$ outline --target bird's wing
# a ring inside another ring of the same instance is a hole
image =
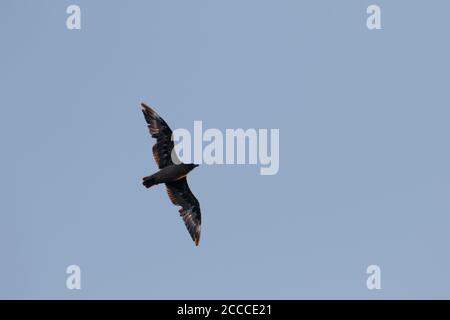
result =
[[[201,224],[201,213],[200,206],[198,201],[191,191],[188,185],[186,177],[180,179],[173,182],[166,183],[166,187],[169,197],[174,205],[178,205],[182,207],[179,211],[180,215],[183,219],[186,226],[192,238],[196,245],[198,245],[200,240]]]
[[[171,157],[171,153],[174,147],[174,144],[172,138],[172,131],[165,121],[152,109],[144,103],[141,103],[142,110],[150,132],[151,136],[157,140],[152,149],[154,158],[160,169],[173,164]]]

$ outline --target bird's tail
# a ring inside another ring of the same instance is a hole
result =
[[[143,185],[147,188],[149,188],[156,184],[157,184],[154,177],[153,176],[152,174],[151,176],[149,176],[143,177]]]

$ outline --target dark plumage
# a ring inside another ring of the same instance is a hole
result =
[[[172,131],[165,121],[152,109],[143,103],[141,103],[143,113],[151,135],[156,141],[152,148],[154,158],[160,170],[154,174],[143,178],[143,184],[146,188],[150,188],[151,186],[163,183],[166,185],[167,192],[172,203],[182,207],[179,211],[190,234],[196,245],[198,245],[200,240],[201,224],[201,215],[200,206],[198,201],[189,188],[186,177],[188,173],[199,165],[193,164],[185,164],[175,160],[176,164],[172,161],[172,152],[174,148],[174,144],[172,138]],[[176,156],[174,151],[174,158]]]

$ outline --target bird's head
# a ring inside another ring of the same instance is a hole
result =
[[[196,164],[191,163],[191,164],[186,165],[188,166],[188,170],[190,171],[199,166],[200,165]]]

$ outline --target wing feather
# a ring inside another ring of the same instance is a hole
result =
[[[174,182],[166,183],[167,192],[171,201],[175,205],[181,206],[180,212],[180,216],[182,217],[188,231],[196,245],[198,245],[200,240],[201,228],[201,213],[200,206],[198,201],[191,191],[188,185],[187,181],[188,180],[184,177]]]
[[[156,138],[156,142],[152,148],[154,159],[160,169],[168,166],[173,164],[171,157],[171,153],[174,147],[174,144],[172,138],[172,131],[165,121],[152,109],[144,103],[141,103],[142,110],[146,121],[147,122],[149,131],[152,137]]]

